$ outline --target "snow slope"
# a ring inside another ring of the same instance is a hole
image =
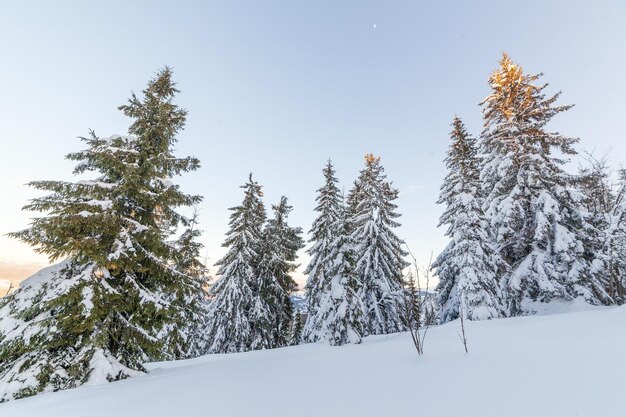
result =
[[[469,354],[465,354],[458,338],[458,321],[431,329],[427,338],[424,357],[417,357],[407,333],[366,338],[363,344],[338,347],[315,344],[240,354],[212,355],[185,361],[152,364],[150,374],[121,382],[41,395],[0,405],[0,417],[96,417],[259,416],[283,417],[290,416],[461,416],[465,417],[568,416],[626,416],[625,384],[626,378],[626,307],[602,308],[571,313],[467,323]]]

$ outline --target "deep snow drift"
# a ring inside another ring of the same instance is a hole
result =
[[[626,307],[604,308],[561,314],[466,323],[470,354],[465,354],[458,336],[458,320],[429,330],[423,358],[417,356],[407,333],[365,338],[363,344],[338,347],[315,344],[241,354],[211,355],[185,361],[152,364],[150,374],[119,382],[48,394],[0,404],[0,417],[105,417],[214,416],[218,417],[357,416],[461,416],[465,417],[566,416],[625,416],[624,383],[626,379]]]

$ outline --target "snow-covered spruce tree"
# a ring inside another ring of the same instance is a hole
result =
[[[211,302],[209,306],[207,320],[208,353],[223,353],[240,352],[267,347],[264,340],[260,340],[254,332],[256,323],[263,317],[270,317],[271,313],[264,304],[259,302],[257,285],[258,273],[258,260],[262,242],[262,229],[266,216],[265,208],[261,199],[262,195],[261,186],[250,176],[248,182],[241,187],[244,191],[244,198],[241,205],[231,208],[230,227],[223,245],[229,252],[215,264],[220,267],[216,274],[220,277],[210,290]]]
[[[365,158],[365,168],[361,171],[355,188],[349,197],[349,205],[355,206],[350,211],[349,227],[352,227],[351,239],[355,242],[354,254],[356,276],[361,286],[359,293],[364,309],[364,334],[385,334],[403,330],[400,308],[402,301],[402,271],[409,264],[403,259],[407,254],[402,248],[403,241],[392,230],[400,225],[394,220],[401,215],[396,212],[397,206],[393,201],[397,199],[398,193],[387,180],[379,158],[369,154]]]
[[[606,243],[607,249],[606,251],[609,255],[610,262],[608,270],[610,275],[609,284],[609,294],[614,297],[616,303],[621,305],[626,303],[626,200],[626,170],[620,171],[620,182],[613,209],[611,214],[611,222],[607,232],[608,238]]]
[[[317,204],[315,210],[318,214],[310,231],[312,245],[307,252],[312,257],[304,273],[308,275],[306,286],[307,318],[303,331],[303,342],[314,342],[320,339],[320,330],[318,326],[321,322],[316,317],[319,305],[321,288],[328,284],[328,273],[331,263],[329,256],[330,246],[336,238],[336,233],[341,207],[341,198],[340,191],[337,185],[338,181],[335,175],[335,171],[330,159],[323,170],[325,183],[317,192],[316,200]]]
[[[255,318],[256,324],[253,329],[256,334],[255,340],[263,341],[259,347],[268,348],[287,346],[290,340],[291,326],[293,319],[293,309],[290,296],[298,287],[292,275],[298,266],[295,262],[297,257],[297,251],[303,247],[302,232],[301,228],[288,226],[288,215],[292,210],[292,206],[288,205],[287,198],[283,196],[278,204],[272,206],[274,217],[268,220],[263,232],[263,239],[260,247],[257,282],[258,296],[256,300],[258,307],[258,314]]]
[[[587,257],[591,263],[590,273],[594,275],[595,279],[602,283],[610,296],[614,301],[619,288],[615,286],[613,280],[616,276],[611,273],[614,252],[612,234],[616,230],[613,226],[613,219],[614,211],[617,207],[614,187],[611,181],[611,172],[606,158],[596,159],[593,155],[589,155],[587,159],[588,165],[582,166],[576,179],[576,184],[584,197],[583,202],[587,212],[588,228],[581,232],[585,238],[585,246]]]
[[[207,345],[206,334],[206,321],[208,310],[208,296],[204,290],[195,296],[188,294],[186,300],[179,300],[183,303],[187,302],[191,308],[184,309],[179,317],[179,322],[171,323],[165,331],[169,339],[166,343],[170,346],[177,346],[177,351],[182,352],[179,356],[183,358],[199,356],[205,353]],[[202,233],[198,228],[198,209],[195,205],[191,218],[187,220],[188,224],[180,237],[172,242],[174,249],[174,262],[175,268],[200,283],[203,289],[208,286],[208,271],[205,265],[200,261],[202,245],[198,240]],[[181,333],[182,328],[185,332]]]
[[[95,179],[74,182],[58,181],[41,181],[30,183],[34,188],[50,192],[47,196],[35,199],[24,208],[47,214],[33,220],[29,229],[12,234],[53,259],[66,259],[26,280],[17,291],[0,301],[0,400],[9,400],[48,391],[125,378],[144,371],[143,363],[148,360],[184,357],[195,352],[190,333],[203,298],[202,277],[189,275],[187,267],[177,268],[177,258],[194,239],[174,244],[169,241],[180,225],[187,228],[188,220],[176,212],[177,207],[194,205],[201,197],[184,194],[169,180],[174,176],[198,168],[199,162],[194,157],[177,158],[171,153],[177,134],[184,126],[186,112],[172,103],[177,90],[171,79],[171,71],[165,68],[149,83],[141,101],[134,94],[128,104],[120,108],[133,119],[128,136],[97,137],[93,132],[84,141],[88,149],[68,155],[69,159],[79,161],[74,174],[95,174]]]
[[[295,308],[292,318],[291,328],[290,333],[288,346],[292,346],[299,345],[302,339],[303,324],[301,316],[301,312]]]
[[[174,103],[174,98],[179,91],[172,79],[172,70],[166,67],[149,83],[140,99],[133,93],[127,104],[118,108],[133,121],[128,132],[137,138],[138,152],[136,171],[131,170],[129,184],[136,180],[136,194],[130,186],[122,190],[126,195],[125,207],[131,218],[148,229],[139,233],[135,250],[141,257],[138,283],[148,290],[152,289],[166,308],[151,317],[147,317],[148,322],[163,315],[162,326],[157,335],[163,346],[161,354],[147,358],[154,361],[163,358],[178,359],[199,356],[206,348],[196,334],[205,318],[206,294],[206,271],[199,259],[201,245],[196,241],[201,232],[197,230],[197,213],[190,219],[176,212],[179,207],[193,208],[203,200],[201,196],[182,193],[177,185],[171,183],[171,178],[199,168],[199,159],[190,156],[178,158],[173,153],[178,133],[185,127],[187,111]],[[134,302],[145,302],[146,295],[139,291]],[[170,240],[182,225],[184,233],[176,240]]]
[[[577,139],[546,131],[545,126],[556,115],[572,107],[554,105],[560,94],[547,97],[544,91],[547,85],[537,83],[542,74],[528,75],[504,53],[498,69],[488,79],[492,92],[482,103],[485,128],[483,132],[480,150],[484,157],[480,176],[485,197],[483,206],[500,255],[510,269],[502,278],[509,314],[515,315],[532,313],[532,302],[544,302],[582,297],[590,303],[605,303],[609,298],[601,285],[589,271],[590,266],[584,250],[584,238],[579,231],[587,229],[582,197],[572,186],[572,177],[563,170],[564,160],[556,155],[572,155],[576,153],[573,146]]]
[[[436,203],[445,205],[445,210],[440,219],[440,225],[448,225],[446,235],[452,240],[432,265],[440,279],[436,291],[440,307],[440,321],[445,322],[459,318],[461,298],[465,299],[465,318],[472,320],[482,320],[503,317],[505,312],[499,283],[497,279],[498,263],[481,205],[480,192],[479,167],[480,160],[477,155],[476,140],[470,136],[460,118],[455,117],[452,124],[451,142],[445,162],[449,171],[441,188],[440,198]]]
[[[362,187],[359,178],[353,182],[353,186],[349,191],[346,198],[345,203],[345,208],[349,217],[354,217],[357,212],[358,205],[362,199]],[[354,227],[354,223],[348,222],[348,226]]]
[[[314,315],[310,316],[311,328],[316,329],[317,339],[329,342],[333,347],[349,343],[360,343],[364,333],[363,312],[363,306],[358,292],[361,286],[358,280],[355,269],[354,248],[347,210],[344,209],[342,214],[336,225],[336,235],[330,246],[328,257],[330,265],[324,285],[320,290],[320,300]]]
[[[626,278],[626,179],[624,170],[620,172],[620,180],[616,187],[611,184],[610,173],[605,160],[593,160],[590,168],[582,171],[580,178],[580,187],[586,197],[586,201],[593,227],[588,235],[590,242],[588,246],[588,251],[593,261],[592,271],[605,286],[607,292],[615,303],[620,305],[624,303]]]

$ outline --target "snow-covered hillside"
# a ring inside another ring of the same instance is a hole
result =
[[[152,364],[150,374],[121,382],[41,395],[0,405],[0,417],[89,417],[254,416],[282,417],[291,416],[461,416],[465,417],[566,416],[626,416],[624,382],[626,378],[626,307],[598,309],[561,314],[467,323],[470,354],[465,354],[458,337],[459,323],[455,321],[430,330],[426,341],[425,356],[417,357],[407,333],[365,338],[363,344],[338,347],[315,344],[239,354],[211,355],[185,361]]]
[[[3,296],[8,291],[11,286],[11,281],[7,279],[4,279],[0,278],[0,296]]]

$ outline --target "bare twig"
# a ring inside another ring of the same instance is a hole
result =
[[[420,327],[419,294],[416,296],[416,290],[415,279],[411,270],[405,282],[405,287],[403,291],[404,302],[403,307],[403,317],[405,324],[409,331],[414,345],[417,351],[418,355],[422,356],[423,350],[423,342],[419,331]]]
[[[428,268],[420,269],[418,265],[415,257],[407,246],[407,250],[413,261],[412,265],[412,269],[410,269],[404,282],[405,287],[403,291],[404,302],[403,309],[403,320],[410,333],[412,340],[417,352],[420,357],[424,352],[424,343],[431,321],[426,311],[427,306],[426,302],[429,296],[428,290],[430,275],[430,268],[432,261],[432,253]],[[420,271],[423,273],[426,279],[426,295],[422,294]]]
[[[467,340],[464,323],[465,309],[465,294],[462,295],[461,304],[461,310],[459,315],[460,319],[461,327],[461,334],[459,334],[459,336],[464,346],[465,352],[468,353]]]
[[[10,282],[10,284],[4,296],[2,297],[6,297],[9,294],[13,287],[13,282]]]

